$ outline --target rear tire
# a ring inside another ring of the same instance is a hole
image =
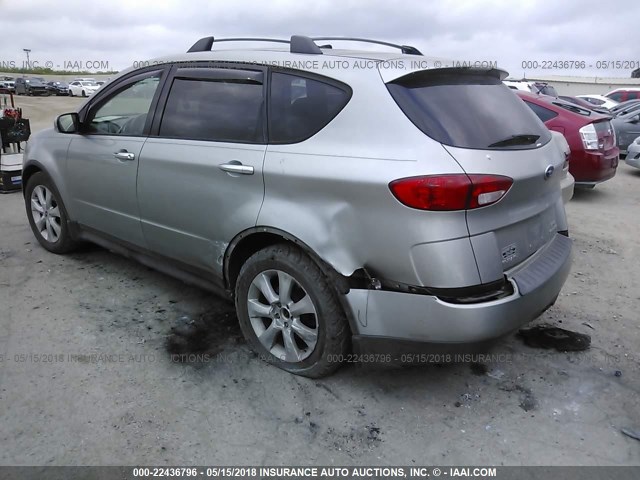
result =
[[[86,97],[86,93],[83,89],[82,92],[82,97]]]
[[[47,250],[53,253],[60,254],[71,252],[77,248],[78,242],[72,238],[69,223],[69,218],[58,191],[48,176],[42,172],[38,172],[29,178],[25,188],[25,205],[30,226],[38,242]]]
[[[316,378],[328,375],[340,367],[342,359],[349,350],[350,332],[345,314],[332,287],[318,266],[298,248],[289,244],[278,244],[257,252],[247,260],[241,269],[235,288],[235,304],[241,328],[250,347],[266,361],[288,372],[307,377]]]

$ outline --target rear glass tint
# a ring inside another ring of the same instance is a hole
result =
[[[435,140],[450,146],[478,149],[531,149],[550,141],[551,135],[545,126],[515,94],[496,77],[489,75],[464,72],[433,72],[423,71],[407,75],[387,84],[389,91],[399,106],[411,121],[423,132]]]

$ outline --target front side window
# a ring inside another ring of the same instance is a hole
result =
[[[161,72],[157,72],[148,77],[131,83],[111,96],[94,111],[90,113],[90,117],[87,123],[89,133],[116,135],[139,136],[143,135],[144,129],[152,102],[160,81]]]
[[[277,144],[300,142],[314,135],[327,125],[344,107],[351,97],[350,91],[321,81],[289,74],[279,73],[273,73],[271,81],[271,97],[269,121],[269,142]]]
[[[264,143],[263,124],[264,97],[262,81],[247,79],[192,79],[176,78],[173,82],[164,110],[159,133],[160,137],[239,143]]]

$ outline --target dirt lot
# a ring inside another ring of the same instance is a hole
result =
[[[499,342],[485,365],[473,364],[378,367],[348,365],[331,378],[319,381],[295,377],[260,362],[250,354],[240,334],[231,307],[202,292],[96,247],[62,258],[40,248],[27,225],[21,193],[0,197],[0,464],[83,465],[130,464],[361,464],[640,465],[640,442],[621,434],[621,428],[640,429],[640,340],[639,197],[640,173],[621,163],[617,177],[592,191],[579,191],[567,207],[575,246],[573,271],[557,303],[537,321],[592,335],[592,349],[578,353],[560,353],[527,347],[514,335]],[[17,97],[35,131],[50,125],[55,114],[74,109],[80,99]],[[176,361],[179,355],[197,354],[193,361]]]

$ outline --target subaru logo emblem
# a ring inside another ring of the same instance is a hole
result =
[[[553,165],[550,165],[546,168],[545,173],[545,180],[549,178],[553,175],[555,169]]]

